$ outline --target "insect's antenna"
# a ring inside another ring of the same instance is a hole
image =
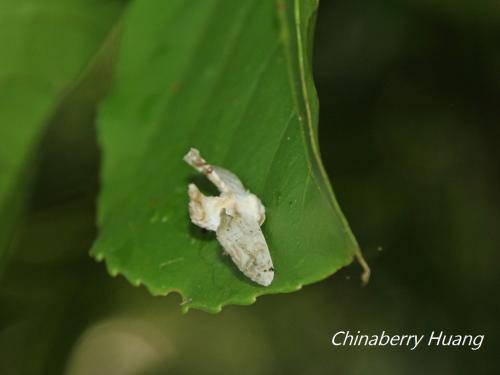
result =
[[[207,175],[212,172],[212,168],[201,156],[198,149],[192,148],[191,148],[189,152],[184,156],[184,161],[187,161],[186,162],[197,170],[205,175]]]
[[[195,148],[191,148],[189,152],[184,156],[184,161],[203,174],[222,192],[229,192],[228,188],[224,182],[216,172],[215,172],[213,167],[202,158],[199,151]]]

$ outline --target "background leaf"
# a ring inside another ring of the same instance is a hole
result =
[[[0,150],[0,262],[3,257],[22,209],[26,204],[33,164],[36,158],[36,149],[43,131],[53,112],[99,47],[121,8],[122,2],[116,0],[98,1],[72,0],[52,0],[48,1],[30,0],[15,1],[1,0],[0,5],[0,96],[0,139],[2,143]]]
[[[351,261],[357,245],[335,201],[320,161],[316,142],[317,104],[312,80],[309,55],[316,1],[295,2],[245,1],[214,0],[193,2],[136,1],[128,12],[114,87],[101,113],[99,129],[104,156],[99,213],[100,235],[91,253],[98,259],[105,259],[112,275],[123,274],[135,285],[142,283],[155,295],[177,291],[183,296],[183,309],[196,308],[216,312],[225,304],[250,304],[258,295],[298,290],[303,285],[323,279]],[[187,210],[187,183],[193,179],[211,193],[213,189],[181,160],[190,147],[197,147],[209,161],[235,172],[249,189],[261,197],[267,208],[267,220],[263,227],[276,268],[275,280],[269,288],[260,287],[245,278],[223,253],[213,233],[204,233],[190,223]]]

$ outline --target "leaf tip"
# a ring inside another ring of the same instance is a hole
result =
[[[363,286],[367,285],[370,279],[371,275],[371,270],[368,264],[364,258],[361,252],[362,251],[358,249],[355,253],[356,260],[357,260],[362,269],[361,279],[362,283]]]

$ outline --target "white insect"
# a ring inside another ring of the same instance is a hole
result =
[[[201,156],[197,149],[191,148],[184,158],[187,163],[203,174],[217,187],[221,194],[215,197],[203,195],[195,184],[189,184],[188,191],[190,200],[189,205],[189,213],[192,222],[198,226],[216,232],[217,238],[227,254],[231,256],[232,260],[245,275],[258,284],[265,286],[271,285],[274,275],[274,268],[267,244],[260,228],[265,219],[265,208],[259,198],[245,189],[238,177],[228,170],[208,164]]]

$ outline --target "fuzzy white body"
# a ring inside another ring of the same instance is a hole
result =
[[[188,192],[190,200],[189,205],[189,213],[192,222],[200,227],[216,232],[218,240],[240,270],[253,281],[264,286],[270,285],[274,277],[274,268],[268,247],[260,227],[265,219],[265,208],[259,198],[245,189],[239,178],[228,170],[208,164],[201,156],[198,150],[192,148],[184,158],[186,162],[202,173],[217,187],[221,194],[216,197],[206,196],[202,194],[195,184],[189,184]]]

